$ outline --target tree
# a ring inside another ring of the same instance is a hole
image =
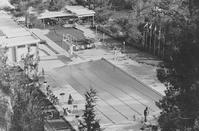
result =
[[[14,111],[12,118],[12,126],[10,130],[17,131],[22,131],[20,130],[27,131],[43,131],[44,125],[44,116],[43,112],[45,109],[46,103],[46,99],[44,95],[39,91],[38,87],[33,86],[33,85],[28,86],[22,85],[25,84],[27,85],[27,82],[21,81],[19,81],[24,84],[21,84],[20,83],[19,88],[23,88],[20,90],[15,90],[15,99],[13,107],[13,111]]]
[[[31,10],[31,8],[34,8],[37,13],[41,13],[45,8],[45,3],[44,5],[42,0],[11,0],[10,3],[13,4],[14,4],[15,8],[16,9],[12,12],[14,16],[19,17],[24,16],[25,18],[25,25],[28,26],[30,21],[29,19]]]
[[[85,108],[83,116],[84,121],[85,122],[81,123],[82,127],[88,131],[99,131],[100,129],[99,120],[96,119],[95,109],[97,98],[96,94],[98,94],[95,92],[97,91],[91,88],[90,90],[85,93],[85,97],[86,101]]]
[[[95,18],[95,22],[99,23],[97,24],[102,24],[103,25],[107,23],[109,19],[112,14],[113,13],[109,11],[105,8],[101,8],[97,10],[96,11]]]
[[[40,86],[38,82],[37,70],[38,62],[38,58],[36,58],[28,53],[25,58],[21,59],[24,64],[24,66],[23,67],[15,66],[10,66],[7,64],[6,49],[2,48],[0,51],[1,58],[0,61],[0,82],[1,94],[3,94],[11,100],[10,102],[5,103],[5,101],[0,101],[0,122],[1,126],[5,127],[9,124],[11,124],[12,125],[7,128],[11,131],[43,131],[44,125],[44,119],[43,112],[45,109],[47,101],[45,97],[41,92],[39,89]],[[12,108],[12,109],[8,108],[8,104],[11,104]],[[9,110],[13,110],[13,114],[9,114]],[[7,120],[11,121],[11,123],[8,123]]]
[[[5,54],[7,50],[7,48],[1,48],[0,51],[0,96],[1,94],[0,99],[0,129],[4,130],[9,129],[10,124],[11,114],[10,104],[9,97],[11,94],[10,84],[13,74],[10,74],[10,69],[11,69],[9,65],[7,65],[7,56]]]
[[[3,130],[7,128],[8,123],[6,114],[8,109],[8,102],[5,98],[1,96],[0,101],[0,129],[2,129]]]
[[[48,6],[48,10],[51,11],[58,11],[62,9],[66,4],[66,0],[49,0],[48,3],[49,3]]]
[[[158,72],[157,77],[158,75],[159,80],[166,84],[167,89],[165,92],[166,95],[157,104],[162,111],[158,121],[163,131],[173,131],[177,129],[184,131],[188,129],[188,128],[192,130],[197,130],[197,125],[199,113],[198,108],[199,110],[199,63],[198,59],[199,53],[199,40],[195,33],[198,33],[199,29],[198,23],[199,19],[198,14],[199,6],[198,1],[191,0],[187,1],[174,1],[176,2],[180,2],[180,8],[175,10],[171,10],[172,12],[169,11],[170,14],[166,14],[171,18],[168,24],[169,28],[166,29],[170,34],[175,29],[175,34],[173,33],[174,37],[169,37],[173,48],[171,48],[172,52],[170,56],[170,60],[168,62],[166,67],[157,70]],[[169,8],[174,6],[174,3],[168,3],[172,5],[167,5]]]
[[[38,83],[37,68],[38,64],[38,60],[28,53],[25,58],[22,59],[23,63],[24,63],[23,70],[17,73],[15,73],[15,78],[12,85],[11,84],[11,89],[13,89],[12,97],[11,97],[13,102],[12,106],[13,108],[12,125],[10,130],[13,131],[22,131],[20,130],[27,131],[43,131],[44,125],[44,116],[43,112],[45,109],[47,101],[45,97],[41,92],[39,89],[40,85]]]

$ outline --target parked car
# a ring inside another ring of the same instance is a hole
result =
[[[87,39],[82,42],[80,42],[73,47],[73,50],[76,51],[82,50],[95,48],[95,45],[93,40],[91,39]]]

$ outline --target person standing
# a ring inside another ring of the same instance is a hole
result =
[[[148,108],[147,106],[144,111],[144,122],[147,122],[147,117],[149,113]]]
[[[69,93],[68,104],[71,105],[72,105],[73,101],[72,95],[70,94]]]

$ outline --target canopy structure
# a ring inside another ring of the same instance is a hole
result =
[[[38,17],[38,19],[54,18],[64,17],[71,16],[76,16],[74,14],[65,12],[63,11],[48,11],[46,10],[45,12],[40,14]]]
[[[93,10],[90,10],[82,6],[74,6],[66,5],[65,8],[66,10],[74,14],[78,17],[80,18],[83,17],[93,17],[95,13]]]

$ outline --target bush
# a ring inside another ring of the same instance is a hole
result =
[[[112,14],[113,13],[105,9],[100,9],[96,11],[95,17],[95,21],[98,23],[102,24],[106,24],[107,23],[109,19]]]

